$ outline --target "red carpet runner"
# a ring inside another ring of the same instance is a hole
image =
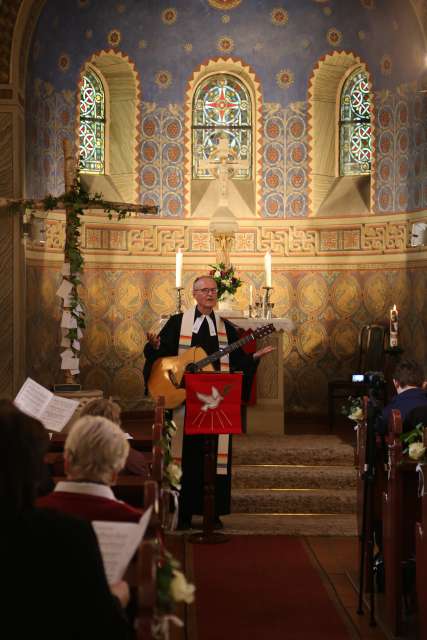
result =
[[[216,545],[192,545],[196,590],[196,619],[198,640],[277,640],[348,640],[352,637],[326,590],[319,573],[313,565],[301,539],[283,536],[248,536],[234,536],[229,543]]]

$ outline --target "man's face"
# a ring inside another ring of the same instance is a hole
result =
[[[210,312],[215,306],[217,302],[217,289],[216,282],[212,278],[206,277],[207,278],[202,278],[197,281],[193,290],[194,297],[200,310],[204,312],[206,311]]]

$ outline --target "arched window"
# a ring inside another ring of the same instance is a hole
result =
[[[80,147],[79,151],[80,165],[80,171],[83,173],[100,174],[105,174],[105,91],[100,77],[91,69],[87,69],[82,78],[82,84],[80,92],[80,117],[79,140]]]
[[[370,173],[371,168],[372,146],[371,139],[372,135],[371,122],[371,106],[370,102],[368,76],[366,72],[358,69],[345,82],[341,93],[340,108],[340,156],[339,160],[340,170],[340,175],[344,176],[353,175],[365,175]]]
[[[218,74],[206,77],[196,89],[193,100],[192,119],[192,177],[206,179],[215,177],[204,161],[212,159],[212,151],[218,147],[220,137],[226,136],[232,158],[237,161],[236,167],[233,175],[234,179],[251,179],[252,173],[252,110],[249,92],[242,82],[232,75],[226,74]]]

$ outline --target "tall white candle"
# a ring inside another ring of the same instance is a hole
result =
[[[178,288],[182,287],[182,275],[183,257],[182,250],[179,248],[176,254],[176,288]]]
[[[251,284],[249,287],[249,305],[253,306],[253,287]]]
[[[265,254],[264,258],[265,276],[265,286],[267,287],[271,287],[272,285],[272,263],[271,252],[269,251]]]
[[[396,305],[395,304],[391,310],[390,308],[390,347],[397,347],[398,345],[399,319],[398,312]]]

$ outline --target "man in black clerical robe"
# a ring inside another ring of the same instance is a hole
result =
[[[190,527],[192,514],[203,514],[203,459],[204,435],[183,435],[182,472],[179,512],[179,525],[182,529]],[[201,346],[209,355],[219,350],[219,345],[215,315],[213,310],[217,302],[217,289],[215,280],[207,275],[196,279],[193,285],[193,295],[197,303],[194,312],[194,322],[190,346]],[[183,313],[171,316],[158,336],[148,334],[149,341],[144,350],[146,361],[144,369],[144,378],[148,381],[152,365],[158,358],[178,355]],[[259,358],[270,352],[273,348],[269,346],[249,355],[239,348],[229,354],[230,362],[230,371],[243,371],[242,399],[244,403],[249,396],[253,377],[256,370]],[[218,516],[230,513],[231,479],[231,438],[230,436],[227,469],[227,475],[216,475],[215,490],[215,506],[216,526],[222,526]],[[228,344],[235,342],[240,338],[231,322],[224,321]],[[216,360],[213,364],[214,370],[220,370],[220,362]]]

